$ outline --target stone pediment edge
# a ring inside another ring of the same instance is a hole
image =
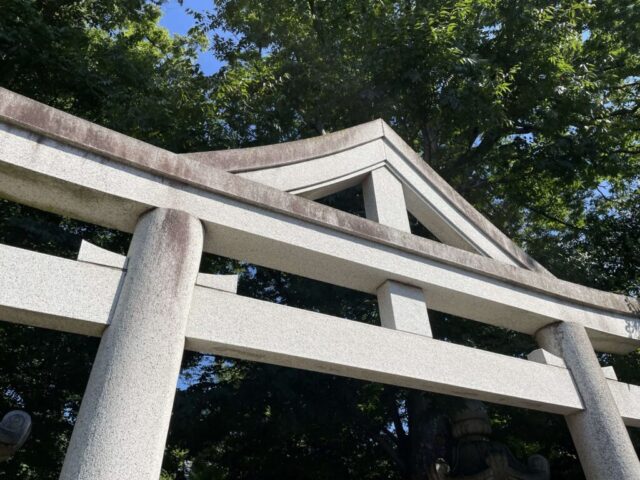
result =
[[[450,266],[503,281],[513,285],[547,294],[573,303],[638,317],[640,302],[633,298],[589,288],[525,269],[508,265],[490,258],[409,234],[317,203],[238,176],[210,166],[204,169],[202,163],[189,157],[178,155],[48,106],[0,87],[0,121],[4,122],[81,149],[165,178],[290,216],[412,254],[441,262]]]
[[[542,265],[524,251],[468,202],[431,167],[383,120],[379,119],[328,134],[295,141],[264,146],[184,154],[183,156],[199,160],[208,165],[234,173],[238,173],[287,166],[342,152],[382,138],[386,148],[392,148],[427,181],[443,194],[459,212],[519,264],[524,267],[545,274],[551,275]]]
[[[450,185],[407,144],[387,123],[383,122],[384,138],[387,144],[386,148],[390,147],[396,149],[402,158],[421,174],[424,180],[430,183],[448,199],[458,211],[487,236],[525,268],[545,274],[550,275],[552,274],[532,257],[523,250],[504,233],[493,224]]]
[[[199,160],[208,165],[233,173],[239,173],[291,165],[342,152],[376,140],[382,138],[384,133],[382,120],[378,119],[321,136],[269,145],[250,147],[181,154],[181,155]]]

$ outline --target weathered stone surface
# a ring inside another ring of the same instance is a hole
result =
[[[452,188],[407,145],[383,120],[376,120],[352,128],[309,139],[257,148],[218,151],[184,154],[183,156],[200,160],[208,165],[236,173],[251,172],[245,177],[273,186],[282,187],[282,178],[275,177],[276,170],[286,166],[297,165],[330,156],[338,152],[357,150],[359,154],[352,157],[355,163],[372,157],[360,147],[382,141],[383,160],[389,161],[401,157],[408,166],[431,185],[439,197],[448,199],[451,203],[451,208],[446,209],[447,213],[463,213],[457,220],[471,223],[492,240],[506,253],[505,259],[511,257],[518,264],[539,272],[548,273],[544,268],[519,248],[505,235],[483,216]],[[468,244],[459,240],[454,234],[446,238],[462,248],[468,249]],[[335,168],[322,164],[324,175],[332,175],[336,179]],[[313,182],[307,180],[306,184],[321,183],[316,174]],[[352,162],[352,169],[367,168]],[[412,205],[418,197],[411,195]],[[293,188],[289,186],[280,189],[289,191]],[[393,162],[394,167],[399,168],[400,164]],[[261,171],[270,177],[262,176]],[[323,194],[331,193],[324,189]],[[413,214],[420,213],[417,208]],[[286,172],[294,172],[291,168]]]
[[[439,392],[457,395],[467,395],[467,389],[472,389],[474,398],[522,407],[565,413],[580,410],[581,404],[569,375],[548,377],[548,370],[528,370],[527,362],[459,346],[442,346],[440,342],[422,344],[418,335],[408,344],[406,334],[348,321],[334,317],[225,293],[220,289],[214,290],[196,285],[187,332],[186,348],[209,353],[224,353],[242,358],[278,363],[321,371],[336,371],[342,375],[429,390],[436,384]],[[69,260],[7,246],[0,244],[0,265],[7,274],[0,276],[0,309],[4,320],[41,327],[100,336],[107,325],[110,311],[120,282],[120,274],[113,268]],[[608,379],[609,386],[625,423],[630,426],[640,427],[640,387]],[[444,372],[436,363],[431,363],[421,356],[414,358],[424,366],[424,372],[415,371],[416,378],[411,378],[411,366],[404,366],[407,349],[422,351],[436,362],[448,355],[454,355],[477,367],[478,371],[465,369]],[[477,378],[472,377],[494,368],[514,372],[509,381],[522,381],[523,385],[514,384],[509,399],[496,394],[504,378],[497,376],[487,378],[486,393],[476,389]],[[334,349],[321,343],[304,358],[305,338],[307,329],[330,345],[335,345],[354,355],[343,358],[333,357],[335,365],[328,367],[323,355],[335,355]],[[378,351],[382,345],[391,350],[384,372],[375,370],[380,366],[373,357],[370,364],[359,362],[369,358],[368,350]],[[240,332],[246,330],[257,334],[241,343],[236,335],[228,335],[236,329]],[[545,405],[531,406],[540,399],[537,389],[543,392],[547,402],[555,406],[548,409]],[[265,316],[258,321],[252,313],[258,311]],[[355,338],[353,345],[342,342],[346,338]],[[58,288],[62,277],[66,288]],[[504,366],[501,361],[520,366]],[[23,296],[22,291],[38,293]],[[231,342],[228,346],[221,345],[226,339]],[[370,343],[361,340],[373,336]],[[362,345],[362,349],[354,350],[354,345]],[[549,385],[554,385],[553,389],[542,390]],[[70,305],[79,309],[67,310]],[[291,355],[291,360],[282,356]],[[446,379],[439,376],[446,373]]]
[[[232,175],[224,175],[224,172],[213,167],[206,173],[202,171],[200,162],[193,162],[189,160],[191,154],[180,158],[172,153],[99,126],[0,88],[0,118],[10,124],[18,125],[29,130],[97,154],[147,171],[185,182],[189,184],[232,197],[244,198],[249,201],[271,206],[276,211],[286,210],[284,203],[299,201],[304,204],[304,199],[282,195],[277,195],[273,189],[264,188],[256,188],[254,183]],[[395,138],[390,141],[409,157],[413,157],[417,165],[423,165],[418,156],[388,126],[384,131],[384,135]],[[595,300],[592,296],[605,293],[585,288],[584,301],[588,303],[590,298]],[[381,241],[392,240],[384,235],[385,228],[375,228],[375,235]],[[440,187],[451,197],[460,196],[444,182]],[[630,311],[623,296],[621,304],[622,311]],[[374,135],[365,135],[367,140],[379,138],[379,132]],[[299,215],[301,208],[295,208],[289,213]],[[632,310],[637,312],[640,306],[632,302]],[[426,245],[437,248],[437,243],[427,241]],[[321,213],[326,209],[312,203]],[[255,198],[255,193],[263,194],[261,199]],[[366,231],[366,221],[362,227],[362,234]],[[611,299],[619,296],[608,294]],[[374,232],[366,232],[366,238]],[[471,263],[472,257],[464,258]],[[354,227],[354,233],[361,229]],[[335,226],[340,227],[340,222],[336,222]],[[419,249],[411,245],[411,249]],[[481,257],[474,259],[479,262]],[[244,196],[239,192],[244,190]]]
[[[608,379],[607,383],[624,423],[628,426],[640,428],[640,386],[630,384],[610,379]]]
[[[318,313],[252,299],[219,291],[196,289],[187,331],[186,347],[191,350],[304,369],[447,394],[482,399],[487,401],[556,413],[567,414],[581,410],[581,402],[567,370],[432,339],[428,337],[356,322]],[[500,372],[500,375],[487,375],[487,372]]]
[[[257,169],[251,168],[237,170],[229,167],[224,160],[227,152],[230,156],[241,157],[249,166],[254,159],[241,150],[224,151],[190,155],[190,158],[202,158],[210,164],[235,172],[244,178],[307,198],[316,199],[345,189],[364,181],[365,193],[365,206],[367,201],[367,188],[373,177],[381,171],[391,171],[404,191],[408,209],[444,243],[476,253],[480,253],[511,265],[521,266],[543,272],[543,268],[529,258],[509,240],[499,239],[505,236],[494,231],[489,235],[468,216],[466,210],[458,208],[456,202],[444,195],[437,182],[432,181],[429,173],[416,168],[414,163],[397,149],[387,144],[388,138],[374,136],[371,140],[342,149],[335,145],[335,150],[325,149],[324,155],[307,158],[297,162],[290,162],[279,157],[276,164]],[[368,215],[372,220],[405,231],[409,228],[378,220],[376,215]],[[307,140],[311,142],[321,141],[328,148],[334,144],[325,136]],[[302,144],[291,150],[302,150]],[[402,219],[399,215],[391,219]],[[261,152],[254,152],[258,158]],[[289,146],[281,143],[280,147]]]
[[[0,244],[0,314],[3,320],[40,327],[87,335],[100,336],[107,325],[110,313],[123,276],[123,271],[95,264],[73,261]]]
[[[38,104],[46,121],[33,125],[34,102],[12,96],[0,111],[0,117],[82,147],[77,150],[29,133],[5,127],[0,144],[0,189],[6,197],[130,232],[138,215],[150,207],[158,206],[184,209],[203,220],[212,237],[204,243],[206,250],[373,293],[387,279],[423,288],[429,298],[431,308],[528,333],[558,320],[582,322],[587,328],[595,347],[602,351],[625,352],[635,348],[640,338],[640,320],[636,319],[637,302],[624,297],[584,288],[420,238],[307,201],[214,169],[204,171],[196,160],[183,157],[178,158],[158,149],[155,154],[142,156],[139,152],[150,153],[154,147],[144,146],[139,151],[123,137]],[[91,155],[86,151],[98,151],[117,162]],[[111,149],[106,139],[125,144]]]
[[[236,173],[281,167],[287,165],[298,164],[313,159],[352,149],[357,146],[367,144],[383,137],[384,133],[381,120],[374,120],[363,124],[325,135],[302,140],[260,147],[203,152],[184,154],[183,156],[197,159],[208,165],[231,172]]]
[[[635,403],[632,401],[624,401],[621,399],[624,395],[625,391],[630,391],[634,388],[640,388],[633,385],[625,384],[626,388],[616,386],[618,378],[613,366],[606,366],[602,368],[603,374],[607,380],[613,380],[609,384],[619,409],[620,408],[624,408],[625,412],[636,410],[631,406]],[[528,360],[544,364],[567,368],[565,363],[562,358],[552,354],[544,349],[536,349],[527,355]],[[638,405],[638,411],[640,411],[640,405]],[[632,418],[635,415],[631,414]]]
[[[410,162],[413,168],[420,172],[423,178],[427,179],[439,191],[441,196],[451,202],[452,209],[460,212],[497,244],[520,265],[545,275],[551,275],[544,267],[518,247],[502,232],[468,202],[427,164],[388,124],[381,122],[388,152],[397,151]],[[412,210],[410,201],[409,201],[410,206],[409,210],[414,214],[420,212]],[[407,198],[411,200],[411,196]]]
[[[78,254],[76,259],[79,261],[101,265],[114,267],[122,270],[126,268],[127,258],[124,256],[99,247],[90,243],[85,240],[82,240]]]
[[[420,288],[388,280],[376,290],[381,324],[384,327],[427,336],[432,336],[424,293]],[[410,233],[410,228],[402,184],[387,167],[382,167],[374,170],[368,175],[363,184],[363,192],[366,217],[377,222]]]
[[[208,156],[179,156],[137,141],[0,89],[0,193],[8,199],[125,231],[135,231],[127,265],[120,256],[85,245],[73,267],[64,260],[0,249],[0,260],[9,272],[3,282],[16,281],[0,293],[0,312],[11,321],[100,335],[107,324],[60,478],[102,480],[117,478],[157,479],[185,335],[189,348],[350,376],[565,414],[589,478],[640,478],[640,468],[620,416],[631,425],[640,417],[638,407],[621,403],[640,396],[639,387],[617,383],[614,372],[600,369],[592,348],[616,353],[635,349],[640,342],[640,304],[635,300],[556,280],[508,240],[423,163],[382,121],[320,139],[255,150],[256,168],[244,168],[243,174],[269,183],[283,179],[283,172],[297,169],[304,184],[290,190],[309,196],[367,178],[364,189],[369,215],[380,223],[358,218],[211,167]],[[205,250],[368,292],[379,292],[383,325],[429,335],[423,291],[433,309],[536,335],[545,350],[534,351],[530,358],[547,365],[498,356],[440,342],[423,336],[352,323],[316,314],[240,298],[215,289],[235,291],[237,278],[216,279],[196,274],[203,245]],[[419,220],[433,224],[439,237],[470,252],[415,237],[407,231],[405,196]],[[344,169],[337,177],[318,180],[301,162],[325,155]],[[42,272],[32,265],[33,279],[15,265],[31,256],[44,263]],[[491,468],[514,478],[503,455],[492,459]],[[90,299],[68,308],[63,300],[86,293]],[[372,151],[375,159],[356,164],[356,151]],[[62,287],[43,288],[56,274],[70,284],[53,281]],[[486,377],[486,371],[500,371],[500,380]],[[274,157],[283,152],[291,157],[284,164]],[[261,316],[245,310],[251,305],[260,307]],[[248,153],[229,153],[237,161]]]
[[[552,354],[544,349],[536,349],[527,355],[528,360],[549,365],[552,365],[561,367],[566,368],[565,362],[562,358]]]
[[[401,284],[397,282],[387,281],[379,288],[377,293],[381,324],[384,327],[431,337],[432,335],[424,293],[421,289]]]
[[[200,222],[186,213],[174,210],[157,209],[143,215],[136,228],[130,248],[128,269],[108,327],[103,335],[69,446],[60,478],[64,480],[109,480],[130,478],[138,480],[158,480],[184,345],[184,337],[202,250],[203,231]]]
[[[239,276],[235,274],[223,275],[198,273],[196,281],[196,285],[199,286],[215,289],[233,293],[237,293],[237,288]]]
[[[549,411],[564,413],[580,410],[581,405],[568,372],[555,372],[556,368],[534,365],[532,369],[527,361],[435,341],[428,338],[350,321],[326,315],[244,297],[196,285],[188,322],[186,348],[207,353],[217,353],[255,360],[279,363],[313,370],[338,372],[343,375],[423,389],[437,388],[442,393],[464,395],[471,390],[474,397],[524,407],[546,409],[545,403],[552,405]],[[11,264],[11,276],[0,276],[0,309],[3,313],[3,319],[73,332],[79,320],[64,315],[79,315],[67,310],[68,305],[82,305],[83,333],[99,336],[107,325],[121,276],[113,268],[70,260],[0,245],[0,266]],[[634,390],[622,383],[619,390],[628,405],[640,404],[640,388]],[[469,368],[444,369],[438,364],[457,366],[446,359],[450,354],[475,367]],[[29,292],[38,292],[37,298],[46,301],[33,303],[33,296],[20,296],[20,290],[12,291],[13,284]],[[505,372],[504,377],[490,376],[480,380],[481,373],[492,369]],[[629,422],[640,422],[640,412],[631,409],[626,416]],[[14,312],[21,312],[27,307],[29,314],[14,321]],[[69,288],[58,288],[60,277]],[[379,357],[370,352],[385,352],[387,358]],[[55,294],[59,301],[55,304],[48,302]],[[539,390],[546,385],[553,385],[553,390]],[[515,382],[508,386],[500,386],[507,381]],[[47,269],[50,260],[54,268]],[[2,307],[4,301],[12,307]]]
[[[602,367],[602,371],[605,377],[605,378],[618,381],[618,378],[613,366],[605,366],[607,367]]]
[[[406,205],[404,198],[403,188],[400,182],[387,167],[384,167],[375,169],[371,172],[363,183],[363,188],[364,204],[367,218],[384,225],[410,233],[410,229]]]
[[[575,323],[563,322],[543,329],[537,333],[536,338],[543,348],[563,358],[573,378],[584,405],[584,410],[565,417],[585,474],[588,479],[600,480],[609,479],[640,479],[640,464],[605,377],[583,326]]]
[[[90,243],[82,239],[77,259],[83,262],[113,267],[121,270],[126,269],[127,261],[127,257],[104,249]],[[225,291],[233,293],[237,292],[238,274],[220,275],[214,274],[198,273],[196,280],[196,285]]]
[[[236,175],[252,181],[311,199],[321,198],[361,183],[370,172],[385,165],[385,151],[381,138],[361,144],[356,147],[329,153],[325,156],[303,161],[303,162],[268,168],[241,172]]]

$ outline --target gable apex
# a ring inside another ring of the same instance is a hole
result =
[[[408,211],[430,230],[444,243],[513,265],[551,275],[546,269],[526,253],[468,202],[431,167],[382,119],[376,120],[318,137],[265,146],[185,154],[189,158],[280,190],[314,200],[346,189],[362,183],[374,170],[385,167],[401,182]]]

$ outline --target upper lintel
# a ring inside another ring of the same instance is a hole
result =
[[[7,199],[110,228],[132,232],[141,213],[156,207],[181,209],[201,219],[206,231],[204,248],[206,252],[243,260],[372,294],[387,279],[424,289],[433,309],[530,334],[544,326],[557,321],[576,321],[585,326],[596,349],[607,352],[629,352],[640,344],[640,305],[635,299],[585,287],[426,239],[319,204],[202,163],[198,160],[166,151],[0,88],[0,195]]]

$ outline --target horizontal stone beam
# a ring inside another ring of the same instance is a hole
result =
[[[580,411],[582,405],[568,370],[436,340],[419,335],[361,323],[304,310],[220,292],[204,297],[202,292],[195,292],[186,339],[186,348],[196,351],[292,367],[446,394],[562,414]]]
[[[612,379],[607,380],[610,389],[623,420],[626,425],[632,427],[640,428],[640,386],[617,381]]]
[[[224,291],[196,285],[186,335],[186,348],[196,351],[276,364],[453,395],[561,414],[567,414],[582,409],[581,403],[567,368],[541,364],[436,340],[430,338],[240,296]],[[0,244],[0,320],[99,337],[107,326],[124,272],[114,267],[60,258]],[[608,381],[624,421],[630,426],[640,426],[640,387],[612,380]]]
[[[583,409],[568,369],[546,364],[543,369],[531,368],[540,364],[407,333],[221,292],[205,296],[205,292],[196,291],[187,332],[186,349],[308,370],[468,398],[565,415]],[[608,383],[625,425],[640,428],[640,387],[610,379]]]
[[[559,281],[551,277],[507,266],[483,257],[449,247],[445,250],[451,255],[460,257],[457,264],[436,255],[383,244],[250,204],[231,199],[141,171],[28,132],[0,125],[0,193],[8,198],[91,222],[131,232],[140,213],[154,206],[185,210],[203,221],[206,229],[205,251],[372,293],[388,279],[424,289],[432,309],[531,334],[549,323],[566,320],[584,324],[596,349],[611,352],[626,352],[638,347],[640,336],[640,320],[632,316],[570,300],[571,291],[581,295],[581,287]],[[406,235],[423,246],[443,246],[393,229],[387,229],[399,236]],[[292,208],[298,208],[298,201],[309,202],[308,208],[319,209],[317,204],[290,195]],[[493,271],[461,267],[470,260],[481,266],[492,265]],[[345,217],[342,212],[326,208],[327,218]],[[565,298],[555,295],[554,286],[564,291]],[[615,301],[615,295],[605,294],[605,300]],[[532,279],[538,283],[535,288],[525,283]],[[274,190],[273,195],[288,195]],[[604,292],[593,291],[595,298]]]
[[[94,336],[101,336],[109,321],[110,314],[124,276],[123,268],[126,263],[126,257],[105,250],[83,241],[78,257],[79,262],[0,244],[0,320],[72,333]],[[196,287],[207,294],[213,290],[219,290],[236,293],[238,275],[214,275],[199,273],[196,280]]]
[[[110,313],[124,275],[122,270],[101,265],[76,261],[29,251],[0,244],[0,319],[5,321],[85,335],[100,336],[108,324]]]
[[[122,270],[126,269],[128,260],[126,256],[112,252],[92,244],[82,239],[78,255],[77,260],[84,262],[113,267]],[[217,274],[197,273],[196,285],[236,293],[239,275],[235,274],[221,275]]]
[[[424,239],[279,191],[127,137],[0,89],[0,195],[15,201],[109,227],[131,232],[139,215],[150,208],[160,207],[184,210],[202,220],[206,228],[205,250],[211,252],[358,290],[373,293],[388,279],[423,289],[433,309],[530,334],[547,325],[559,321],[572,321],[585,325],[595,349],[622,354],[634,350],[640,343],[640,323],[637,300],[587,288]]]

